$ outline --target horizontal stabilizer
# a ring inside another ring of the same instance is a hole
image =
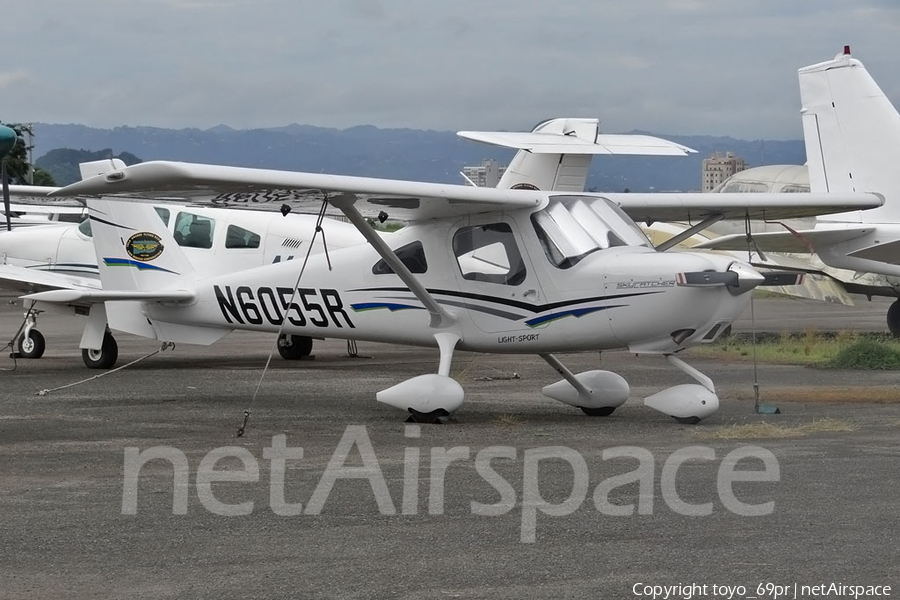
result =
[[[183,290],[161,291],[163,292],[88,290],[62,289],[35,293],[23,297],[23,299],[55,303],[87,303],[92,304],[110,301],[178,302],[189,302],[196,298],[195,292]]]
[[[599,134],[590,140],[561,133],[533,132],[502,132],[462,131],[457,133],[462,138],[502,147],[528,151],[537,154],[568,154],[615,155],[682,156],[697,152],[690,148],[664,139],[645,135],[619,134]]]
[[[0,265],[0,289],[6,289],[20,292],[31,293],[54,290],[72,290],[79,291],[100,289],[100,283],[96,278],[82,277],[73,275],[63,274],[10,265]]]
[[[753,243],[752,248],[765,252],[792,253],[812,253],[817,246],[837,244],[863,236],[873,231],[874,227],[854,227],[850,228],[823,230],[807,230],[799,231],[795,234],[789,231],[779,232],[769,232],[753,234]],[[747,251],[748,247],[746,236],[742,234],[734,234],[715,238],[692,247],[692,249]]]

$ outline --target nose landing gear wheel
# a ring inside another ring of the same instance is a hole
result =
[[[41,357],[45,350],[45,340],[43,336],[39,331],[32,329],[27,338],[23,336],[18,339],[18,353],[22,358],[37,359]]]
[[[85,349],[82,350],[82,356],[84,364],[89,368],[96,369],[108,369],[113,367],[118,357],[118,348],[115,339],[108,330],[104,335],[101,349],[97,350]]]

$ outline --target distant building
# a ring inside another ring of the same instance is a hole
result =
[[[729,151],[725,156],[715,153],[708,158],[703,160],[702,167],[702,181],[701,192],[710,192],[730,177],[736,173],[746,169],[746,162]]]
[[[463,174],[479,187],[496,187],[507,167],[501,165],[494,159],[485,159],[480,166],[469,166],[463,167]]]

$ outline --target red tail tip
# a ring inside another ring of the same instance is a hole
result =
[[[843,50],[843,54],[845,55],[849,55],[851,54],[850,47],[849,45],[845,45]]]

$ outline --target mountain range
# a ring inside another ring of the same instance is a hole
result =
[[[459,139],[454,132],[410,129],[383,129],[368,125],[339,129],[293,124],[278,128],[238,130],[222,125],[207,129],[168,129],[144,126],[103,129],[71,124],[38,124],[34,126],[34,154],[40,158],[36,163],[53,173],[58,185],[70,184],[78,175],[72,161],[79,155],[63,152],[47,155],[56,149],[78,149],[87,151],[88,161],[118,154],[127,163],[143,160],[169,160],[449,183],[463,183],[459,174],[463,166],[480,164],[483,159],[494,158],[504,165],[513,157],[513,151]],[[587,187],[599,191],[691,191],[700,188],[702,160],[714,152],[731,152],[745,159],[750,167],[768,164],[804,164],[806,155],[802,141],[747,140],[699,135],[669,135],[640,131],[631,131],[665,138],[695,149],[698,153],[685,158],[659,157],[595,157]]]

